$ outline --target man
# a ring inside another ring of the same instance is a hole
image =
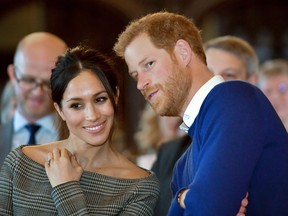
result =
[[[14,63],[9,65],[7,70],[8,72],[9,78],[14,88],[16,103],[16,109],[12,120],[1,126],[0,131],[1,142],[0,140],[0,166],[11,149],[13,149],[23,144],[27,144],[30,136],[30,131],[27,129],[29,124],[34,123],[31,127],[35,126],[36,130],[34,136],[35,140],[30,140],[31,142],[35,142],[38,144],[50,142],[58,139],[60,135],[57,126],[57,118],[49,94],[51,69],[54,68],[57,57],[65,52],[67,45],[62,39],[50,33],[44,32],[35,32],[26,36],[19,42],[14,57]]]
[[[255,85],[257,84],[257,74],[259,65],[259,61],[255,51],[251,45],[246,41],[238,37],[234,36],[221,36],[210,40],[204,43],[204,48],[206,56],[208,68],[216,75],[220,75],[226,80],[242,80],[247,81]]]
[[[272,104],[278,114],[286,129],[288,132],[288,61],[285,59],[275,59],[271,60],[268,60],[262,63],[260,68],[259,75],[259,87],[264,93],[268,98]]]
[[[131,23],[119,37],[114,49],[118,56],[123,57],[127,64],[130,76],[136,80],[137,87],[156,112],[162,116],[181,116],[184,122],[181,127],[191,136],[193,143],[180,158],[174,168],[172,183],[173,198],[168,215],[206,215],[236,215],[239,208],[239,204],[248,190],[249,196],[249,204],[247,208],[247,215],[288,215],[288,209],[286,202],[288,195],[288,135],[276,112],[262,92],[256,87],[246,82],[239,81],[225,82],[221,76],[213,75],[206,65],[206,59],[199,31],[190,19],[180,15],[166,12],[159,12],[144,17]]]
[[[249,43],[239,37],[231,36],[220,36],[207,41],[204,45],[205,54],[206,54],[208,68],[215,74],[221,75],[226,80],[242,80],[256,84],[259,61],[255,51]],[[172,197],[170,186],[174,166],[176,162],[188,147],[191,142],[190,136],[185,136],[164,144],[160,148],[157,155],[157,160],[152,167],[152,171],[154,171],[158,177],[160,182],[160,191],[161,191],[159,199],[155,209],[154,215],[166,215],[169,209]]]

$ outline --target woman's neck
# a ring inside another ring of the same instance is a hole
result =
[[[90,171],[94,171],[100,168],[100,167],[107,166],[107,164],[111,164],[112,161],[115,161],[115,157],[117,157],[117,153],[113,150],[108,142],[100,146],[95,146],[85,143],[80,143],[68,138],[64,144],[63,147],[65,148],[73,154],[80,165],[84,170]]]

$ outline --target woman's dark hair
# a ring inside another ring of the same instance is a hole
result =
[[[51,96],[53,101],[58,104],[59,108],[62,109],[62,105],[61,102],[63,98],[63,95],[70,81],[77,76],[83,71],[89,71],[95,74],[99,79],[102,83],[104,87],[107,92],[108,96],[112,103],[114,111],[117,116],[118,121],[120,117],[118,110],[121,114],[121,105],[119,110],[115,108],[119,108],[121,87],[119,84],[118,74],[112,60],[110,59],[102,53],[94,49],[84,46],[80,45],[73,48],[69,48],[63,56],[59,56],[54,69],[53,68],[50,80],[51,84]],[[60,122],[59,129],[60,127],[60,136],[65,139],[69,133],[66,125],[64,122]],[[118,102],[116,105],[116,98],[118,92]],[[114,127],[116,127],[117,121],[115,121]],[[112,136],[112,132],[110,135]]]
[[[52,100],[60,106],[60,110],[62,107],[61,102],[63,98],[63,95],[70,81],[77,76],[83,71],[87,71],[88,70],[95,74],[99,78],[107,92],[108,96],[112,103],[116,113],[116,100],[117,91],[119,90],[118,79],[116,75],[114,67],[111,60],[103,54],[96,50],[91,48],[86,47],[81,45],[74,48],[69,48],[64,55],[59,57],[56,63],[55,67],[52,71],[51,80],[51,92]]]

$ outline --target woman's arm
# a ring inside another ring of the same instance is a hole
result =
[[[13,171],[12,169],[13,165],[13,161],[14,161],[11,155],[8,155],[3,164],[0,171],[0,215],[3,216],[8,216],[13,215],[13,205],[12,201],[13,185]]]
[[[66,149],[54,149],[53,152],[48,154],[48,159],[45,165],[45,169],[50,182],[53,189],[51,195],[56,207],[59,214],[62,215],[89,215],[86,205],[85,197],[79,183],[83,170],[76,160],[76,158]]]

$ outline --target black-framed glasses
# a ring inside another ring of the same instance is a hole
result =
[[[16,80],[21,88],[28,90],[32,90],[38,88],[36,87],[41,87],[42,89],[47,91],[50,90],[50,81],[46,80],[42,80],[40,81],[36,79],[33,77],[29,76],[25,76],[19,77],[16,72],[16,67],[17,69],[18,71],[19,69],[15,66],[14,73]]]

